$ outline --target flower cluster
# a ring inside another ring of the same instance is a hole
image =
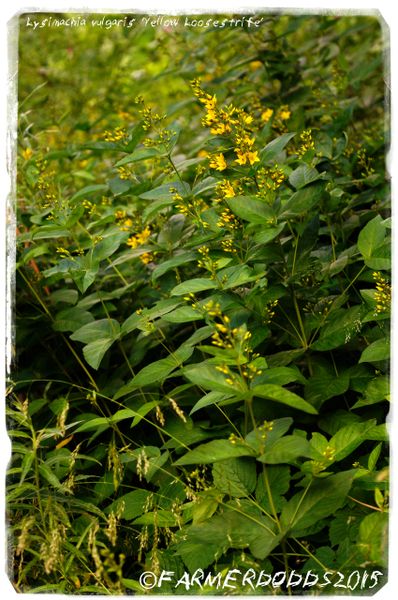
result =
[[[234,151],[237,156],[235,162],[242,166],[247,164],[252,165],[259,161],[258,151],[254,149],[255,139],[251,134],[252,130],[253,116],[249,114],[243,109],[236,107],[231,104],[225,107],[221,108],[217,106],[217,96],[206,93],[202,88],[199,81],[196,79],[191,82],[194,94],[204,106],[206,110],[206,114],[202,121],[203,126],[210,127],[211,134],[220,135],[233,135]],[[210,155],[210,167],[220,171],[225,170],[228,166],[223,153]]]
[[[297,152],[298,156],[301,157],[305,155],[307,151],[312,150],[315,148],[314,140],[313,140],[311,128],[306,130],[303,130],[301,134],[300,135],[301,144]]]
[[[117,210],[115,213],[115,219],[121,231],[128,231],[132,228],[133,224],[133,220],[128,216],[127,215],[126,211],[122,210]]]
[[[252,149],[256,138],[252,138],[247,135],[237,135],[235,138],[235,146],[234,150],[237,156],[236,162],[240,165],[245,165],[248,163],[252,165],[260,160],[258,155],[258,151]]]
[[[134,249],[146,243],[146,242],[150,236],[151,232],[150,228],[147,226],[139,233],[137,233],[129,237],[127,241],[127,245]]]
[[[128,180],[131,176],[131,172],[125,167],[122,166],[117,168],[118,174],[120,179],[124,180]]]
[[[145,131],[154,133],[155,137],[148,137],[143,140],[143,145],[147,147],[163,146],[167,149],[174,132],[164,127],[162,123],[165,119],[167,115],[161,115],[153,111],[152,107],[146,104],[142,96],[138,96],[135,103],[143,105],[139,112],[142,118],[142,127]]]
[[[270,323],[272,319],[275,315],[275,309],[278,304],[278,300],[277,299],[268,303],[267,304],[264,309],[264,320],[266,324]]]
[[[235,254],[237,253],[237,249],[235,247],[233,243],[233,239],[232,238],[228,238],[221,241],[221,246],[223,251],[229,253]]]
[[[276,163],[273,167],[262,167],[257,171],[256,176],[259,189],[258,196],[261,196],[269,191],[276,191],[282,184],[285,180],[286,176]]]
[[[262,425],[258,427],[258,431],[260,432],[261,436],[261,437],[264,441],[267,437],[268,432],[271,432],[273,429],[273,425],[274,425],[273,421],[268,422],[268,421],[265,420]]]
[[[265,123],[269,122],[274,113],[273,109],[269,108],[266,108],[261,114],[261,120]]]
[[[221,213],[220,217],[217,223],[217,227],[227,229],[231,231],[237,230],[239,227],[239,221],[231,211],[226,207]]]
[[[46,171],[47,165],[47,161],[36,161],[36,167],[38,168],[40,173],[37,179],[37,183],[36,184],[39,191],[40,203],[43,208],[56,208],[58,204],[58,200],[54,183],[55,170]]]
[[[216,275],[216,271],[218,267],[218,263],[210,257],[210,251],[208,246],[203,246],[199,248],[198,247],[198,251],[201,256],[197,263],[197,267],[205,269],[211,273],[211,279],[215,279]]]
[[[180,213],[186,216],[190,216],[197,224],[204,228],[204,229],[208,227],[208,223],[202,219],[201,214],[209,208],[205,201],[201,198],[195,197],[188,199],[183,197],[177,190],[178,189],[172,187],[169,191],[171,193],[177,209]]]
[[[214,169],[220,171],[227,169],[227,164],[224,156],[223,153],[213,155],[209,155],[209,166]]]
[[[222,200],[225,198],[230,198],[235,196],[236,194],[235,189],[233,185],[229,180],[225,179],[224,179],[216,185],[216,189],[217,197],[218,200]]]
[[[118,142],[126,140],[127,134],[126,130],[122,127],[119,126],[112,130],[105,130],[103,134],[103,139],[108,142]]]
[[[391,304],[391,287],[390,285],[380,272],[374,272],[373,275],[376,285],[376,290],[374,296],[376,302],[375,313],[377,315],[384,313],[389,312]]]
[[[87,199],[84,199],[82,202],[83,207],[85,208],[89,216],[93,216],[93,215],[97,214],[97,206],[92,202]]]

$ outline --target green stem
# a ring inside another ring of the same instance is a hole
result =
[[[305,349],[309,348],[308,347],[305,328],[302,319],[300,311],[294,291],[292,291],[293,301],[294,306],[302,337],[303,347]]]
[[[67,338],[61,333],[62,338],[68,347],[74,357],[87,376],[94,389],[98,392],[98,387],[95,381],[90,373],[84,364]],[[25,282],[28,286],[30,290],[42,307],[46,314],[53,323],[54,319],[39,295],[30,282],[25,276],[21,269],[20,273]]]

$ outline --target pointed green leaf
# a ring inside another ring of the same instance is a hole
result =
[[[227,199],[227,203],[232,212],[244,220],[252,223],[267,224],[274,220],[275,214],[267,203],[253,196],[237,196],[232,198]]]
[[[306,439],[296,435],[288,435],[276,440],[264,454],[258,458],[259,461],[266,464],[271,464],[294,463],[300,457],[312,457],[312,451],[310,443]]]
[[[314,168],[310,167],[307,165],[301,165],[292,172],[289,177],[289,181],[293,187],[297,190],[302,188],[316,180],[320,178],[320,173]]]
[[[286,133],[276,138],[267,144],[260,152],[260,164],[262,165],[273,160],[280,154],[287,144],[296,134],[295,132],[291,133]]]
[[[299,396],[292,392],[278,385],[272,384],[263,384],[255,386],[252,390],[253,396],[256,397],[264,398],[285,404],[299,410],[312,414],[317,414],[317,411],[314,407]]]
[[[357,244],[358,248],[364,259],[371,258],[376,248],[382,244],[384,240],[386,232],[386,227],[380,215],[378,215],[370,221],[364,227],[359,234]]]
[[[246,456],[253,456],[256,452],[247,445],[237,442],[236,444],[232,444],[229,440],[214,440],[207,443],[203,444],[192,450],[177,460],[174,464],[176,465],[207,464],[235,457]]]
[[[383,361],[388,359],[390,354],[390,344],[388,338],[382,337],[384,338],[379,339],[372,343],[363,351],[359,360],[359,363],[370,362],[370,363],[375,362]]]
[[[129,383],[124,386],[115,394],[114,399],[117,399],[141,387],[158,383],[166,378],[173,371],[192,355],[194,348],[187,346],[182,346],[176,350],[176,351],[165,358],[145,366]]]
[[[245,497],[254,491],[257,479],[255,461],[252,459],[244,457],[239,457],[217,462],[212,469],[213,481],[216,488],[222,493],[234,497]]]
[[[194,278],[196,279],[191,279],[179,284],[172,289],[170,293],[173,296],[180,295],[184,295],[190,293],[195,293],[206,290],[210,289],[214,289],[218,287],[216,282],[214,280],[205,278]]]
[[[309,488],[302,489],[291,498],[282,510],[280,521],[284,530],[294,536],[301,535],[302,531],[334,513],[344,504],[347,495],[351,487],[356,471],[354,470],[345,471],[325,478],[313,480]]]

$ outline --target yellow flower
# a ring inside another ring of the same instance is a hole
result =
[[[251,115],[243,114],[243,116],[242,118],[244,123],[248,125],[249,124],[253,122],[253,117]]]
[[[287,120],[290,118],[291,114],[291,113],[289,110],[285,109],[281,109],[279,112],[279,117],[283,120]]]
[[[210,167],[211,167],[219,171],[223,171],[227,168],[227,164],[225,160],[224,156],[221,152],[220,154],[216,155],[213,156],[210,161]]]
[[[212,127],[210,131],[212,131],[210,132],[217,135],[221,135],[225,133],[229,133],[231,130],[230,126],[228,124],[222,123],[221,124],[220,122],[216,124],[216,127]]]
[[[246,153],[244,153],[239,149],[235,149],[235,151],[238,157],[235,161],[236,162],[240,165],[245,165],[247,161],[247,157]]]
[[[150,253],[146,252],[139,256],[140,261],[145,265],[152,261],[153,260],[153,256],[152,253]]]
[[[235,196],[235,192],[233,187],[229,180],[222,180],[224,181],[217,185],[217,190],[222,193],[224,198],[231,198]]]
[[[253,70],[258,69],[256,68],[260,68],[264,65],[263,64],[261,61],[257,60],[249,63],[250,69]]]
[[[262,121],[263,121],[266,123],[270,120],[273,114],[273,109],[267,108],[266,110],[262,112],[261,117]]]
[[[151,232],[148,226],[140,233],[138,233],[129,237],[127,241],[127,245],[134,249],[141,245],[142,245],[146,242],[149,237]]]
[[[247,157],[251,165],[252,165],[256,162],[259,162],[258,151],[253,151],[255,152],[249,152],[247,153]]]
[[[205,105],[205,106],[208,111],[214,111],[215,108],[217,103],[217,100],[215,95],[211,97],[212,96],[207,95],[207,97],[199,100]]]
[[[25,148],[24,148],[21,153],[22,157],[26,160],[29,160],[33,154],[33,152],[31,148],[29,147]]]

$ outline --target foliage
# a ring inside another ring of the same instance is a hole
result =
[[[233,569],[306,574],[309,569],[336,582],[354,572],[386,571],[386,516],[388,508],[388,438],[385,426],[389,396],[390,218],[386,177],[382,31],[377,18],[361,16],[263,14],[261,27],[185,27],[183,15],[178,26],[82,27],[26,27],[27,14],[20,17],[17,242],[15,315],[16,353],[11,375],[8,420],[14,451],[7,485],[11,576],[17,591],[112,594],[143,591],[138,581],[141,571],[223,571]],[[198,593],[198,584],[176,590],[167,581],[152,593]],[[236,593],[254,593],[252,587],[241,585]],[[331,593],[331,588],[318,585],[316,593]]]

